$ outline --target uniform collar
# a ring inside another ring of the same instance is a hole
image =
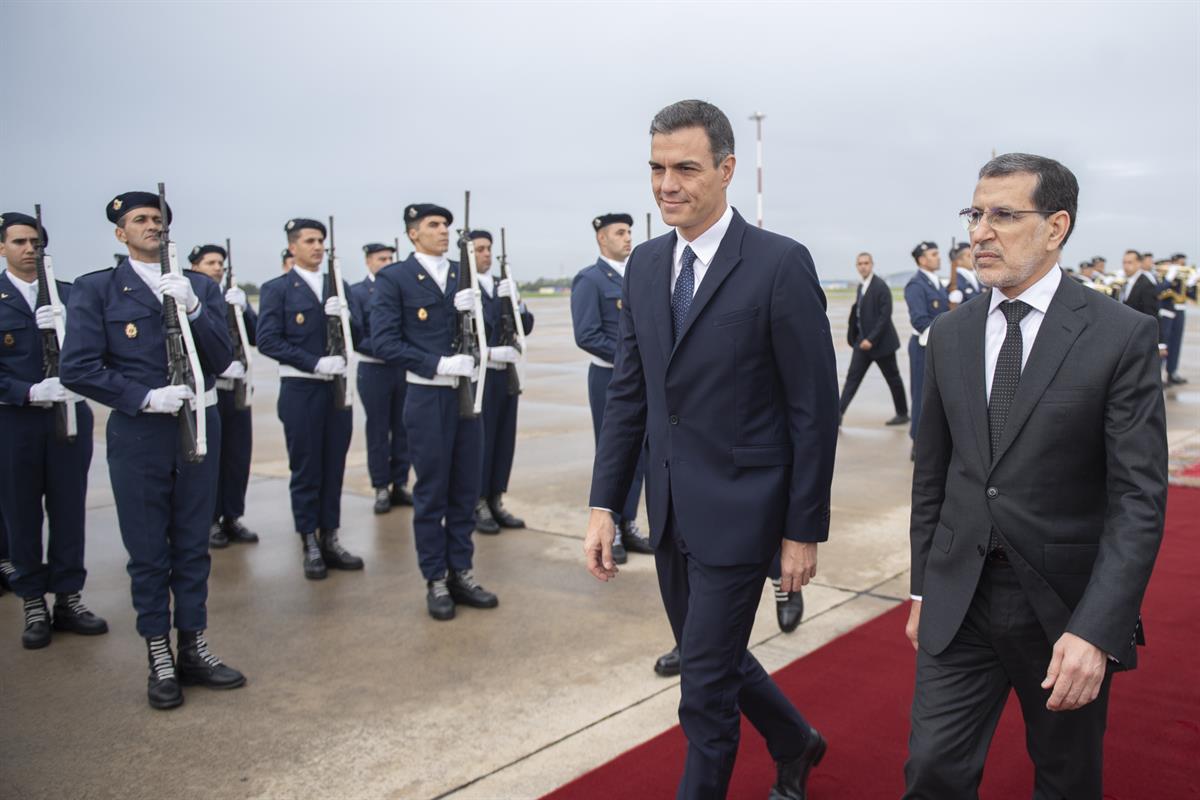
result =
[[[606,263],[623,278],[626,262],[627,261],[618,261],[609,258],[601,254],[600,259]]]

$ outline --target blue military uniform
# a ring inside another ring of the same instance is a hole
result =
[[[218,401],[217,407],[221,420],[221,453],[218,484],[213,522],[224,520],[227,525],[234,523],[245,515],[245,500],[250,472],[253,442],[252,408],[236,408],[235,380],[230,378],[217,378],[216,383]],[[242,315],[249,346],[256,346],[258,315],[248,303]]]
[[[956,301],[960,304],[965,303],[977,295],[983,293],[983,287],[978,284],[978,279],[972,270],[957,268],[958,274],[957,288],[961,295],[961,300]]]
[[[490,371],[485,386],[485,394],[482,411],[484,437],[480,497],[489,500],[507,492],[514,457],[519,396],[508,393],[507,364],[489,364]],[[502,308],[511,302],[509,298],[495,295],[495,283],[490,291],[486,280],[481,285],[485,325],[489,347],[498,347]],[[532,332],[534,321],[533,315],[521,304],[521,322],[526,336]]]
[[[905,286],[904,294],[914,332],[909,341],[908,350],[910,365],[910,382],[912,394],[910,437],[915,440],[920,423],[925,362],[925,345],[921,340],[921,335],[926,334],[935,317],[947,311],[949,307],[949,298],[945,288],[933,283],[939,280],[935,274],[918,269]]]

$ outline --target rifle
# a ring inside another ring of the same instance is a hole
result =
[[[459,417],[473,419],[481,413],[487,370],[487,345],[481,301],[477,295],[472,310],[458,312],[458,328],[453,345],[455,354],[469,355],[478,363],[477,385],[472,396],[471,379],[463,376],[458,379]],[[459,230],[460,270],[467,275],[467,288],[474,290],[478,287],[473,243],[470,239],[469,212],[470,190],[465,192],[465,209],[463,221],[463,228]]]
[[[65,323],[64,310],[59,297],[50,256],[45,255],[40,204],[35,204],[36,230],[35,255],[38,286],[36,308],[51,306],[54,316],[54,329],[41,331],[44,374],[45,378],[54,378],[59,376],[61,345],[65,336]],[[56,438],[61,442],[73,443],[77,434],[77,425],[75,399],[73,394],[67,401],[54,403],[56,419]]]
[[[400,258],[399,255],[400,251],[399,238],[394,236],[394,262],[399,262]]]
[[[521,318],[520,309],[515,296],[511,295],[506,299],[502,299],[500,311],[499,329],[497,341],[498,345],[515,347],[524,356],[526,345],[523,322]],[[507,393],[511,396],[520,395],[522,390],[518,363],[510,363],[506,365],[507,383]],[[506,232],[502,226],[501,233],[501,251],[499,262],[501,280],[509,279],[506,250]]]
[[[651,212],[647,212],[646,217],[646,238],[648,242],[652,237],[651,216]]]
[[[180,440],[185,460],[190,463],[202,462],[207,452],[206,421],[203,374],[187,314],[180,314],[174,298],[165,295],[162,299],[164,329],[168,361],[169,385],[185,385],[192,389],[194,397],[178,414],[180,425]],[[157,185],[162,228],[160,235],[159,253],[161,274],[182,275],[178,263],[175,243],[170,240],[164,182]]]
[[[329,218],[329,243],[328,256],[329,268],[326,276],[325,299],[336,296],[342,300],[342,309],[338,316],[326,315],[327,355],[343,357],[346,362],[346,374],[333,376],[334,394],[334,405],[338,408],[351,408],[353,403],[353,383],[349,380],[350,364],[349,345],[352,341],[346,298],[343,291],[344,285],[341,277],[340,262],[336,254],[334,238],[334,218],[331,214]]]
[[[958,290],[958,270],[953,261],[953,256],[956,243],[956,238],[952,236],[950,251],[950,278],[948,288],[948,293],[952,293]],[[949,309],[955,309],[959,304],[955,302],[948,302]]]
[[[243,312],[231,304],[227,309],[227,321],[230,335],[234,345],[234,358],[243,364],[246,374],[244,378],[234,379],[234,405],[236,410],[244,410],[250,407],[253,389],[250,379],[251,359]],[[226,238],[226,263],[225,286],[226,291],[235,286],[230,238]]]

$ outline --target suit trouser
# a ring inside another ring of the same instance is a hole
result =
[[[1095,701],[1075,711],[1053,712],[1044,707],[1051,692],[1041,688],[1053,650],[1011,566],[989,563],[984,570],[962,626],[946,650],[935,656],[919,648],[906,775],[906,800],[932,800],[977,798],[987,751],[1011,688],[1016,692],[1025,722],[1027,749],[1035,767],[1034,800],[1099,800],[1102,796],[1102,752],[1111,675],[1110,670]]]
[[[846,411],[857,391],[871,363],[877,364],[886,381],[891,393],[896,416],[905,416],[909,411],[903,382],[899,372],[895,353],[877,357],[856,347],[853,352],[839,404],[839,409],[842,414]]]
[[[333,382],[299,378],[283,378],[276,411],[284,426],[291,476],[289,487],[296,531],[301,534],[313,533],[319,530],[337,530],[340,526],[340,504],[346,457],[352,434],[352,411],[346,408],[334,408]]]
[[[685,767],[677,792],[677,798],[724,798],[738,748],[741,712],[763,736],[774,760],[785,761],[800,756],[811,728],[747,648],[769,563],[718,567],[702,564],[688,551],[685,537],[680,535],[671,516],[655,554],[660,590],[680,654],[681,674],[680,722],[689,742]]]
[[[82,590],[86,577],[84,562],[85,538],[85,504],[88,472],[93,454],[93,415],[87,403],[76,403],[77,434],[74,443],[59,442],[56,433],[56,412],[53,408],[0,406],[0,474],[5,476],[0,482],[0,504],[9,534],[7,552],[15,571],[11,581],[13,592],[24,598],[40,597],[48,593],[70,593]],[[48,545],[43,563],[43,498],[49,522]]]
[[[213,521],[239,519],[245,514],[245,500],[251,465],[252,443],[252,409],[248,408],[239,410],[235,406],[235,392],[231,390],[217,390],[217,407],[221,420],[221,442],[219,475]]]
[[[613,369],[590,364],[588,376],[588,392],[595,438],[598,443],[604,414],[608,386],[612,377]],[[643,482],[645,455],[645,448],[639,458],[631,486],[625,502],[619,514],[613,513],[616,522],[635,521]]]
[[[357,382],[360,397],[366,416],[365,427],[368,471],[373,488],[386,488],[390,483],[401,487],[408,483],[410,464],[408,436],[402,419],[407,389],[404,370],[395,365],[360,362],[358,367]]]
[[[508,394],[507,372],[503,370],[488,370],[483,407],[483,451],[480,496],[490,498],[508,491],[508,484],[514,459],[519,395]]]
[[[1175,375],[1179,369],[1180,355],[1186,321],[1186,310],[1180,305],[1176,311],[1176,316],[1173,322],[1170,335],[1166,341],[1168,348],[1168,354],[1166,362],[1167,375]]]
[[[179,448],[179,421],[176,415],[142,413],[133,418],[116,411],[110,414],[106,435],[108,462],[122,540],[130,557],[127,564],[138,633],[144,637],[167,635],[171,627],[171,596],[175,597],[174,628],[185,631],[198,631],[207,628],[206,604],[210,566],[208,538],[220,460],[220,417],[215,407],[208,407],[206,417],[208,453],[200,463],[187,463]]]
[[[910,437],[915,441],[919,427],[922,405],[922,397],[925,366],[925,349],[919,343],[916,335],[910,337],[908,348],[910,364],[910,383],[912,392]]]
[[[413,490],[414,505],[413,528],[420,569],[426,581],[444,577],[449,569],[460,571],[472,568],[473,552],[474,510],[479,491],[482,450],[482,425],[479,418],[468,419],[458,416],[458,392],[454,388],[409,384],[404,414],[416,479]]]

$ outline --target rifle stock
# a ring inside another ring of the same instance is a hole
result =
[[[516,348],[523,356],[525,348],[524,332],[518,305],[514,296],[511,295],[501,301],[499,329],[497,340],[498,346],[510,346]],[[522,391],[521,380],[518,364],[508,363],[505,370],[507,379],[507,393],[511,396],[520,395]],[[499,260],[501,281],[509,278],[506,249],[506,230],[501,227],[501,252]]]
[[[350,366],[350,356],[349,349],[352,341],[347,308],[347,301],[344,295],[339,261],[336,255],[334,232],[334,218],[331,214],[329,218],[329,233],[328,268],[326,277],[325,298],[338,297],[342,301],[339,315],[326,315],[327,355],[340,356],[345,360],[346,370],[345,374],[333,376],[334,398],[334,407],[349,408],[353,405],[353,383],[349,380]]]
[[[38,289],[35,307],[40,308],[48,306],[52,308],[55,320],[55,329],[41,331],[44,378],[54,378],[59,376],[61,346],[65,333],[65,320],[63,307],[59,298],[50,258],[44,251],[45,243],[42,236],[43,229],[40,204],[35,204],[36,231],[35,258]],[[56,437],[60,442],[74,443],[77,434],[76,398],[72,395],[66,402],[54,402]]]
[[[245,410],[251,406],[252,394],[252,386],[250,376],[250,368],[251,364],[250,347],[243,314],[236,306],[231,305],[227,307],[227,323],[234,346],[234,358],[243,364],[246,374],[244,378],[234,379],[234,405],[236,410]],[[236,286],[233,269],[231,243],[230,239],[226,237],[226,291]]]

